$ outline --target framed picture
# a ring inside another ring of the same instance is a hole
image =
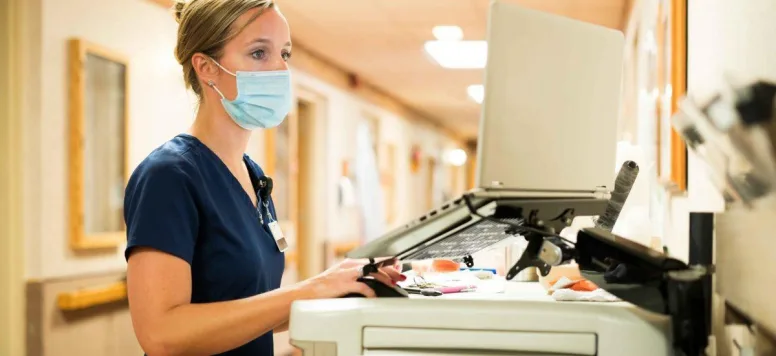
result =
[[[686,34],[687,0],[643,0],[635,5],[626,33],[627,40],[623,114],[619,124],[620,140],[634,140],[643,148],[647,160],[656,166],[656,183],[670,192],[677,193],[685,192],[687,188],[687,151],[684,143],[671,124],[671,118],[677,110],[677,105],[686,92],[686,52],[687,45]]]
[[[123,217],[123,205],[124,191],[128,177],[127,151],[129,115],[128,110],[128,60],[124,56],[80,39],[71,39],[69,43],[69,122],[69,173],[70,245],[74,250],[109,248],[115,247],[125,239],[125,227]]]
[[[677,110],[677,104],[686,93],[686,12],[687,0],[657,0],[652,6],[656,6],[657,14],[654,31],[655,39],[656,68],[654,73],[657,92],[656,105],[655,109],[657,126],[657,165],[659,179],[669,191],[685,192],[687,188],[686,147],[678,133],[672,128],[671,119]]]
[[[687,84],[687,0],[664,0],[665,9],[671,13],[666,17],[669,24],[670,46],[671,53],[665,58],[671,62],[670,79],[672,89],[670,111],[671,116],[677,113],[679,103],[686,94]],[[666,130],[665,139],[670,151],[670,170],[668,174],[672,183],[682,192],[687,191],[687,149],[678,132],[670,126],[670,130]],[[670,124],[666,117],[666,125]]]
[[[686,0],[659,0],[654,3],[657,13],[654,32],[656,47],[654,52],[656,56],[656,66],[654,74],[656,81],[657,97],[655,110],[657,125],[657,142],[658,148],[657,161],[658,175],[660,180],[669,191],[685,192],[687,188],[686,147],[680,136],[673,128],[671,121],[672,116],[677,112],[677,104],[686,93]]]

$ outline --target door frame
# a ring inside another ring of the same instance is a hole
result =
[[[424,177],[425,181],[424,183],[425,189],[426,199],[426,210],[429,211],[435,208],[436,202],[435,203],[436,173],[438,163],[436,157],[430,156],[426,158],[426,171],[427,175]]]
[[[325,217],[317,217],[311,222],[299,222],[300,205],[313,207],[321,211],[326,211],[324,207],[326,201],[326,184],[317,184],[312,190],[315,195],[302,197],[299,193],[299,184],[307,179],[299,175],[300,171],[304,172],[300,165],[299,115],[297,111],[298,101],[302,100],[310,104],[314,111],[314,132],[312,140],[304,143],[314,146],[314,154],[311,171],[314,176],[310,181],[317,182],[326,182],[326,166],[327,151],[325,140],[327,130],[328,98],[317,91],[304,85],[295,85],[294,90],[295,96],[291,111],[288,116],[290,137],[289,142],[290,161],[289,184],[291,185],[288,196],[289,202],[278,202],[289,206],[289,220],[280,222],[284,229],[292,230],[295,235],[296,245],[293,252],[286,254],[287,268],[292,267],[297,269],[297,280],[303,280],[319,273],[325,262],[324,254],[319,252],[323,249],[314,247],[322,245],[325,237],[312,232],[317,231],[326,231]],[[265,170],[269,176],[275,173],[277,166],[275,157],[276,147],[276,132],[268,129],[265,133]]]
[[[4,167],[0,176],[0,261],[0,310],[0,355],[25,355],[25,287],[24,283],[25,265],[24,259],[23,202],[22,196],[23,182],[23,160],[19,152],[23,152],[22,103],[23,84],[22,71],[23,28],[25,0],[10,0],[0,2],[0,66],[0,92],[8,94],[0,95],[0,166]]]
[[[297,137],[299,137],[299,128],[303,124],[313,124],[312,137],[297,142],[297,193],[301,192],[300,185],[305,182],[314,184],[305,190],[311,194],[307,195],[297,194],[295,202],[298,252],[300,257],[298,265],[300,281],[309,278],[323,271],[325,264],[325,253],[322,245],[328,236],[323,235],[327,228],[325,224],[327,217],[319,215],[327,211],[325,205],[328,200],[326,196],[328,184],[326,184],[327,170],[332,168],[327,165],[327,147],[326,143],[327,131],[328,98],[312,88],[301,85],[296,88],[297,101],[301,100],[311,105],[312,115],[309,122],[304,122],[298,117]],[[312,151],[312,156],[308,157],[311,161],[305,163],[301,158],[301,151],[306,148],[308,152]],[[311,221],[302,221],[298,219],[301,215],[312,216]],[[316,210],[318,214],[309,214]],[[311,174],[311,176],[302,176],[306,174]]]

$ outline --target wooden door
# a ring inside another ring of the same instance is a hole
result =
[[[293,283],[296,279],[299,261],[297,251],[297,222],[298,166],[298,111],[295,107],[281,125],[265,132],[266,155],[265,174],[273,179],[273,190],[272,195],[276,210],[277,219],[289,244],[289,248],[286,252],[286,270],[292,273],[293,277],[287,281]]]
[[[319,244],[321,225],[320,207],[323,203],[321,196],[325,187],[323,183],[325,176],[320,170],[329,169],[323,165],[325,161],[325,140],[321,137],[325,131],[326,99],[314,92],[305,89],[297,88],[297,97],[292,111],[287,118],[279,127],[269,130],[265,134],[266,173],[273,178],[274,185],[273,196],[277,209],[278,220],[289,242],[289,248],[286,253],[286,275],[283,283],[291,283],[311,277],[320,272],[324,257]]]
[[[426,210],[430,210],[434,208],[435,203],[434,199],[435,195],[435,177],[436,163],[436,159],[432,157],[428,157],[427,161],[425,189],[426,199],[425,203],[426,207]]]

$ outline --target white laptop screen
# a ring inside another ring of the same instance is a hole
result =
[[[591,191],[600,186],[612,187],[615,175],[616,124],[619,109],[624,39],[621,32],[603,27],[496,1],[491,6],[488,34],[488,51],[483,108],[478,143],[478,162],[477,185],[482,188],[493,187],[492,182],[500,182],[504,188],[541,191]]]

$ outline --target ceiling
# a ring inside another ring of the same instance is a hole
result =
[[[289,21],[294,41],[324,59],[346,70],[356,74],[363,80],[381,89],[412,108],[467,139],[475,138],[480,110],[479,104],[469,99],[466,90],[469,85],[482,83],[483,71],[443,69],[428,58],[423,49],[424,41],[434,40],[432,28],[438,25],[457,25],[463,29],[464,40],[485,40],[489,0],[278,0],[281,10]],[[623,29],[629,0],[503,0],[532,8],[618,29]]]

